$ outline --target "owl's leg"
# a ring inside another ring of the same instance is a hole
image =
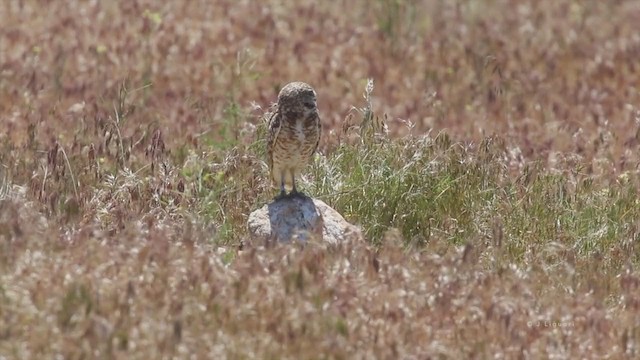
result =
[[[280,193],[279,197],[284,197],[286,196],[285,183],[285,176],[286,172],[285,171],[281,171],[280,174],[281,179],[280,180]]]
[[[298,192],[296,187],[295,180],[295,171],[293,168],[289,170],[289,172],[291,177],[292,185],[292,190],[290,193],[291,196],[300,196],[303,194]]]

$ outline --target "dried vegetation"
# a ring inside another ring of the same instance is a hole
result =
[[[636,358],[640,356],[639,190],[640,102],[640,4],[636,1],[505,0],[437,1],[396,0],[312,2],[282,1],[6,1],[0,7],[0,358],[72,358]],[[303,184],[305,190],[329,203],[364,230],[368,241],[332,248],[316,243],[268,248],[244,246],[247,215],[274,195],[265,177],[263,114],[283,84],[292,80],[308,81],[318,90],[325,137]]]

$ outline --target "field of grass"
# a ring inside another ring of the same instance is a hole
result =
[[[505,0],[247,1],[70,1],[6,0],[0,8],[0,359],[332,358],[455,358],[640,358],[640,44],[639,1]],[[266,248],[248,241],[246,225],[248,214],[276,196],[267,179],[264,113],[287,81],[306,81],[315,87],[324,130],[319,153],[302,178],[303,191],[328,203],[364,231],[366,239],[334,248],[318,242]]]

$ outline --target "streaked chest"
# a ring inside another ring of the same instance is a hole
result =
[[[305,125],[303,120],[297,120],[294,127],[294,135],[297,139],[297,141],[301,144],[305,141],[306,135],[308,131],[309,130],[305,130]]]
[[[282,129],[281,136],[288,142],[299,146],[309,142],[313,142],[317,134],[317,130],[315,126],[307,121],[302,119],[289,123],[285,124]]]

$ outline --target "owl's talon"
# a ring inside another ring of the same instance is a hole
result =
[[[307,198],[307,194],[306,196],[304,193],[296,191],[292,191],[289,195],[292,197],[303,198],[301,199]]]

